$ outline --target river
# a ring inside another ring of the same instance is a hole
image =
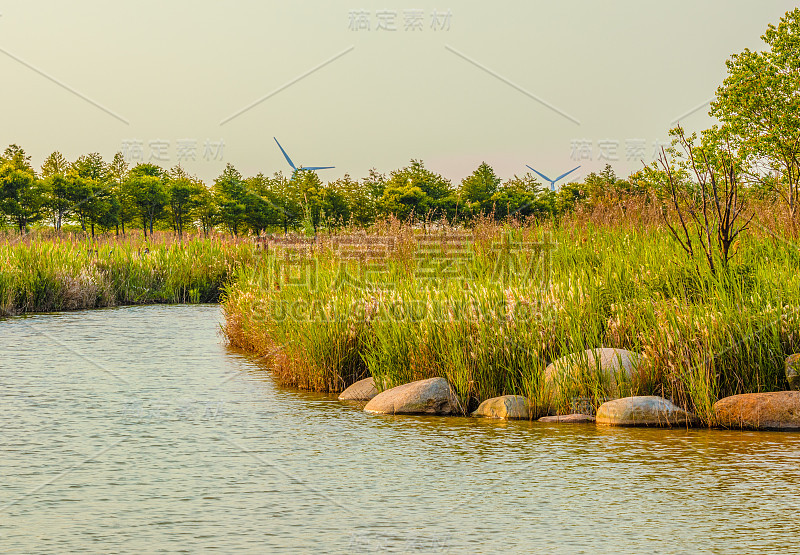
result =
[[[800,548],[794,515],[800,510],[800,434],[783,433],[626,429],[453,418],[374,416],[337,402],[335,397],[280,388],[257,360],[226,347],[218,331],[222,315],[218,305],[132,307],[21,317],[0,321],[0,477],[0,552],[41,552],[146,553],[158,551],[335,552],[487,553],[502,552],[607,553],[786,552]]]

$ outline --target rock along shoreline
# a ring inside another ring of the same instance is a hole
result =
[[[537,419],[542,424],[593,424],[597,426],[672,428],[706,427],[724,429],[787,431],[800,431],[800,390],[794,390],[800,387],[800,355],[792,355],[786,359],[787,381],[793,390],[739,394],[719,399],[712,407],[713,416],[710,424],[703,424],[700,418],[678,406],[671,401],[658,396],[634,396],[614,398],[600,405],[595,415],[577,413],[548,415]],[[438,377],[415,381],[379,392],[372,377],[355,382],[338,396],[339,401],[361,403],[365,412],[373,414],[396,415],[467,415],[452,387],[444,378]],[[520,395],[505,395],[484,400],[469,417],[505,420],[533,420],[536,411],[529,399]],[[600,361],[599,367],[611,366],[612,371],[631,372],[631,360],[635,360],[635,353],[610,349],[588,351],[582,356]],[[565,357],[548,367],[547,378],[549,382],[561,366],[567,372],[573,372],[572,358]]]

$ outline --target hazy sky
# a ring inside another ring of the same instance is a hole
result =
[[[667,141],[667,131],[678,117],[689,130],[709,126],[707,102],[724,77],[726,57],[745,48],[762,49],[761,34],[796,3],[776,0],[598,1],[523,1],[513,2],[372,0],[271,2],[144,1],[0,2],[0,143],[20,143],[38,168],[45,156],[57,148],[69,159],[95,150],[108,159],[125,147],[128,156],[171,166],[177,163],[210,182],[229,161],[246,175],[289,168],[271,137],[276,135],[297,164],[337,166],[319,173],[326,181],[347,173],[362,178],[372,166],[385,173],[418,158],[456,183],[485,160],[503,177],[526,173],[527,163],[553,178],[579,164],[578,178],[610,161],[620,175],[641,167],[639,159],[652,160],[654,141]]]

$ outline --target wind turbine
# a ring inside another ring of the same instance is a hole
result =
[[[581,167],[580,165],[577,167],[565,173],[554,179],[549,178],[535,169],[529,165],[525,165],[530,169],[536,173],[543,178],[543,179],[551,184],[551,191],[555,191],[555,183]]]
[[[285,158],[293,170],[293,177],[298,170],[303,170],[314,171],[324,169],[333,169],[333,166],[305,167],[301,165],[300,167],[296,167],[286,152],[274,136],[275,141],[278,145]]]

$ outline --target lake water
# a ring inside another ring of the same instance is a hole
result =
[[[451,418],[373,416],[336,402],[335,397],[279,388],[257,360],[226,348],[219,334],[220,308],[215,306],[152,306],[33,316],[0,321],[0,552],[82,552],[230,551],[472,553],[517,552],[658,553],[735,552],[784,553],[800,549],[795,518],[800,510],[800,434],[780,433],[624,429]]]

